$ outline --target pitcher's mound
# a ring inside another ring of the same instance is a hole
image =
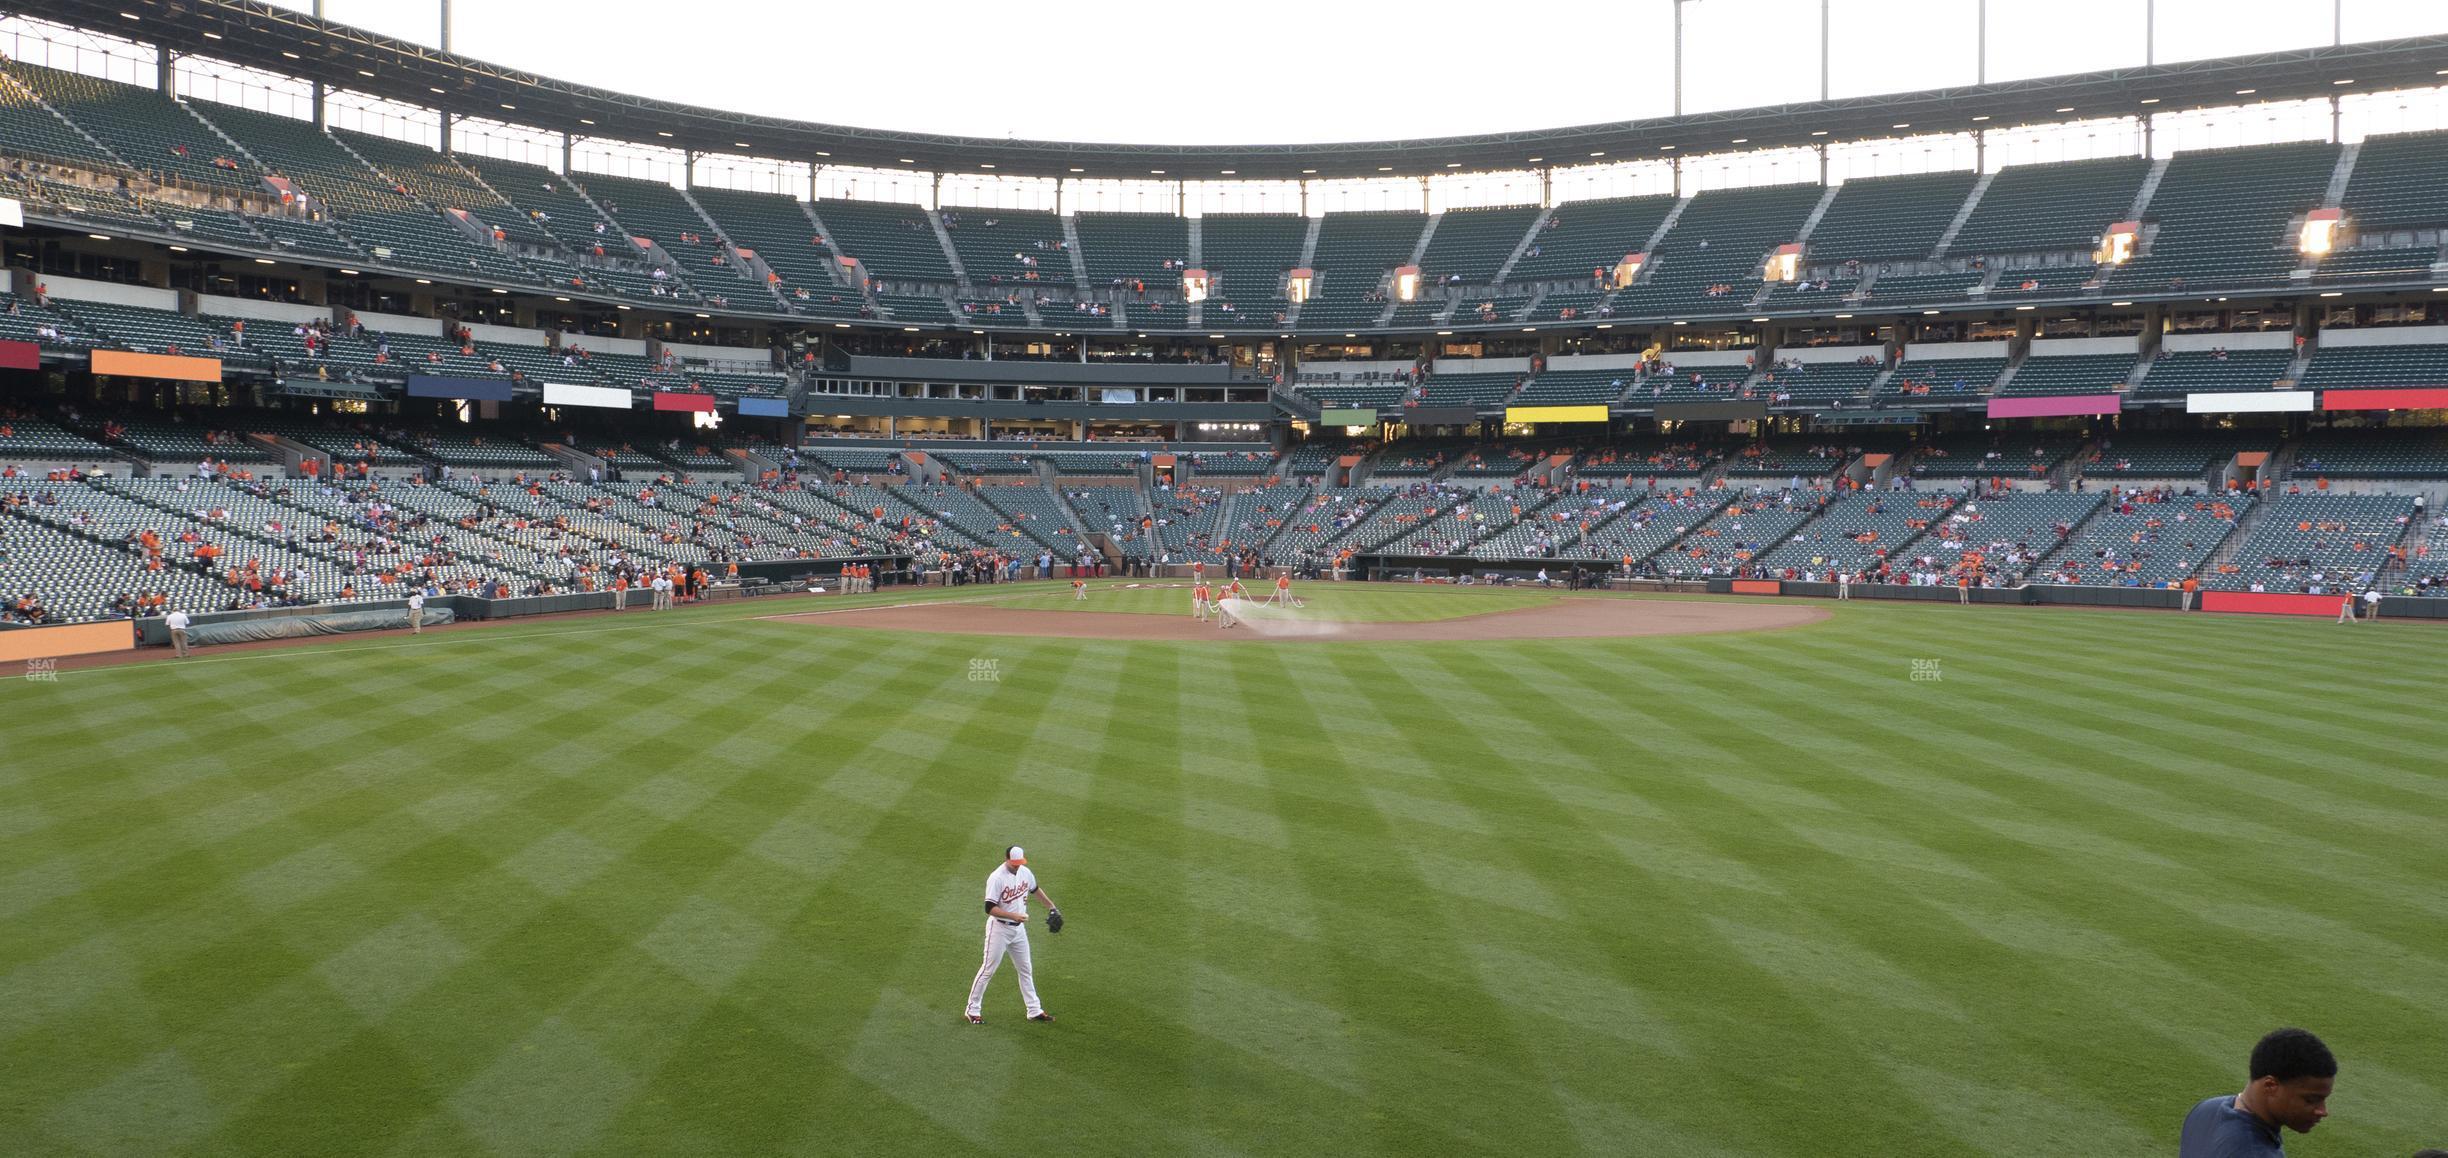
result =
[[[978,604],[923,604],[807,613],[778,617],[784,620],[829,626],[955,634],[1125,640],[1343,641],[1360,642],[1470,641],[1554,638],[1601,638],[1769,630],[1816,622],[1829,617],[1827,609],[1810,605],[1579,597],[1564,597],[1553,604],[1424,622],[1342,622],[1304,618],[1298,610],[1256,609],[1242,626],[1227,629],[1181,616],[1009,608]]]

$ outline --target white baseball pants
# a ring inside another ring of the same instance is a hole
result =
[[[1033,1017],[1044,1011],[1034,985],[1029,945],[1025,925],[1009,924],[990,916],[986,922],[983,962],[973,981],[966,1010],[970,1016],[982,1015],[982,1001],[990,980],[1004,957],[1008,954],[1014,963],[1027,1015]]]

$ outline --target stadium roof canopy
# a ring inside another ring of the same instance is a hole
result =
[[[1286,145],[1202,146],[1016,140],[870,129],[727,112],[554,80],[248,0],[0,0],[0,9],[107,32],[183,55],[200,55],[457,115],[508,121],[544,130],[711,153],[928,172],[991,171],[1002,176],[1193,180],[1334,179],[1537,168],[1734,150],[1816,145],[1831,141],[1940,133],[2439,85],[2448,66],[2448,36],[2344,44],[1864,97],[1539,130],[1389,141]]]

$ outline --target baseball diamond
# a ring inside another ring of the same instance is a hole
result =
[[[2441,844],[2437,631],[2410,623],[2353,635],[2318,621],[1857,601],[1780,631],[1263,646],[1194,638],[988,635],[850,625],[859,604],[964,607],[968,592],[886,590],[778,618],[765,600],[555,622],[480,623],[86,668],[0,689],[8,722],[0,855],[0,1051],[12,1076],[0,1136],[8,1152],[751,1152],[994,1147],[1015,1113],[1062,1123],[1070,1151],[1552,1152],[1634,1133],[1689,1153],[1993,1154],[2164,1146],[2179,1115],[2134,1094],[2229,1085],[2236,1025],[2316,1020],[2356,1073],[2407,1097],[2339,1098],[2344,1153],[2408,1149],[2424,1136],[2440,981],[2438,865],[2400,851]],[[1059,1023],[1028,1024],[1007,988],[987,989],[983,1025],[963,1025],[959,990],[977,970],[977,875],[1017,836],[1081,925],[1034,944],[1034,981]],[[1310,606],[1374,623],[1467,623],[1541,611],[1535,592],[1310,584]],[[1774,599],[1577,595],[1551,605],[1624,614],[1784,607]],[[1788,1093],[1837,1069],[1886,1094],[1876,1121]],[[1142,614],[1100,589],[1082,615],[1188,626],[1169,588]],[[1062,580],[997,594],[1064,606]]]
[[[1569,0],[1528,9],[1322,5],[341,4],[307,0],[51,0],[0,6],[0,1158],[478,1158],[787,1155],[2448,1158],[2448,171],[2448,4],[2292,0],[2133,4]]]

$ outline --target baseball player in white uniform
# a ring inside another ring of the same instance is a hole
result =
[[[973,1024],[983,1023],[982,1000],[989,983],[1004,956],[1008,954],[1014,962],[1028,1020],[1050,1022],[1056,1019],[1044,1010],[1035,987],[1026,929],[1028,898],[1033,895],[1048,907],[1048,928],[1058,934],[1063,926],[1062,913],[1038,886],[1020,845],[1007,848],[1006,861],[988,876],[984,892],[986,921],[983,963],[976,974],[967,1001],[965,1020]]]

